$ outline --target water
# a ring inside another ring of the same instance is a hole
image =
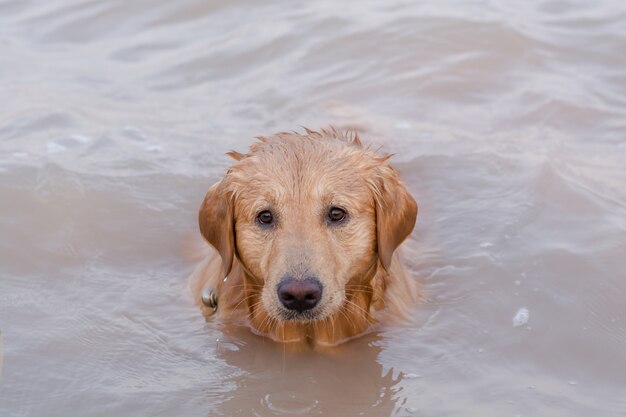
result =
[[[0,1],[0,282],[0,325],[3,355],[0,385],[0,416],[273,415],[378,416],[626,416],[626,31],[626,6],[620,1],[343,2],[161,1]],[[185,292],[185,281],[194,264],[182,255],[185,243],[196,233],[195,215],[206,190],[226,169],[229,149],[244,150],[255,135],[330,124],[361,129],[364,139],[396,154],[394,160],[420,204],[418,223],[405,251],[413,277],[421,283],[426,300],[414,310],[415,324],[386,328],[330,351],[313,354],[288,351],[247,331],[204,320]],[[514,328],[512,320],[522,307],[529,312],[528,322]]]

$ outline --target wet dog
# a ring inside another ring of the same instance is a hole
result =
[[[191,291],[206,316],[216,314],[227,319],[247,322],[255,332],[281,342],[294,342],[312,345],[334,345],[367,331],[377,322],[406,317],[417,297],[416,284],[404,270],[397,249],[413,230],[417,213],[417,205],[394,168],[388,162],[389,156],[381,156],[361,143],[358,135],[331,128],[318,131],[307,130],[304,134],[285,132],[257,139],[246,154],[235,152],[228,153],[235,161],[221,180],[209,189],[199,211],[200,233],[214,249],[197,267],[190,280]]]

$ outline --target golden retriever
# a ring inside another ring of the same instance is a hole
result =
[[[376,323],[394,318],[406,318],[418,295],[416,284],[403,269],[397,249],[412,231],[416,220],[417,204],[404,185],[397,171],[388,164],[389,156],[382,156],[362,145],[358,135],[330,128],[317,131],[305,129],[305,133],[284,132],[258,139],[245,155],[235,151],[227,153],[236,161],[221,180],[209,189],[199,211],[200,233],[214,249],[198,266],[191,277],[190,286],[196,300],[206,316],[215,315],[248,323],[255,332],[281,342],[295,342],[311,346],[337,344],[368,331]]]

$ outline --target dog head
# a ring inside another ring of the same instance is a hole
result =
[[[371,291],[370,282],[379,267],[389,268],[394,250],[412,232],[417,212],[417,204],[403,184],[397,172],[387,163],[387,159],[362,146],[358,137],[331,129],[318,132],[307,130],[306,134],[284,133],[258,139],[247,154],[229,153],[236,161],[222,180],[210,188],[200,209],[199,218],[201,234],[221,255],[224,276],[228,275],[234,262],[238,262],[245,273],[248,303],[250,310],[259,311],[276,322],[303,322],[321,320],[337,314],[345,304],[350,302],[350,293]]]

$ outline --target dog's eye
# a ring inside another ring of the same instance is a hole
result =
[[[257,221],[262,224],[265,225],[269,225],[273,223],[273,216],[271,212],[267,210],[263,211],[261,211],[257,216]]]
[[[344,220],[346,216],[346,212],[340,208],[334,207],[332,208],[331,208],[328,214],[328,218],[331,222],[336,223],[340,222]]]

